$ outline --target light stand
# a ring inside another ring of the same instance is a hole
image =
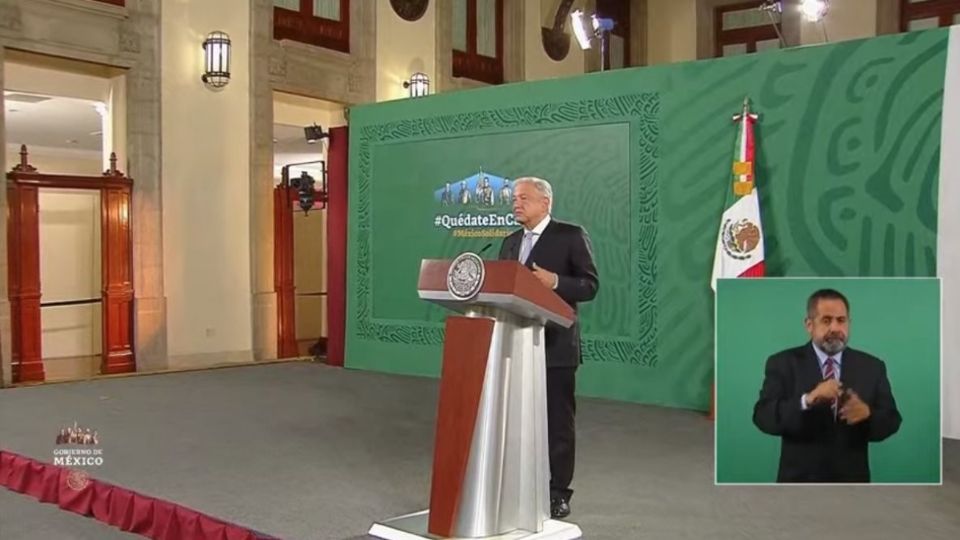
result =
[[[609,42],[609,34],[615,26],[615,20],[607,18],[600,18],[595,14],[591,15],[593,32],[588,32],[584,19],[584,15],[583,11],[578,9],[571,13],[573,31],[582,50],[586,50],[591,48],[591,41],[595,38],[599,40],[601,48],[600,52],[601,56],[601,72],[609,68],[609,58],[608,54]]]
[[[615,24],[613,19],[602,19],[593,15],[593,23],[595,34],[599,39],[601,46],[601,72],[610,68],[610,61],[608,49],[609,47],[609,35]]]
[[[782,16],[783,10],[781,1],[769,0],[765,0],[757,9],[766,12],[769,17],[778,37],[782,49],[788,46],[780,28],[780,24],[775,20],[773,13],[777,13],[780,14],[782,22]]]

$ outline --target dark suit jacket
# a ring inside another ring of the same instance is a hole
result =
[[[887,376],[884,362],[871,355],[848,347],[842,354],[840,373],[843,388],[854,390],[871,409],[871,416],[859,424],[851,426],[839,418],[835,421],[829,404],[821,404],[802,411],[801,395],[810,391],[822,380],[822,372],[812,344],[786,350],[773,355],[767,360],[764,380],[759,399],[754,407],[753,422],[764,433],[781,437],[781,452],[777,482],[870,482],[868,443],[882,441],[898,431],[901,421]]]
[[[551,217],[551,221],[537,240],[526,262],[526,266],[531,269],[534,262],[541,268],[558,274],[558,285],[555,292],[576,311],[578,303],[592,300],[596,295],[599,283],[597,270],[593,258],[590,240],[585,230],[578,225],[561,222]],[[549,322],[545,328],[546,367],[576,367],[581,363],[580,346],[580,325],[578,320],[568,329]],[[518,260],[522,242],[523,228],[504,238],[498,259]]]

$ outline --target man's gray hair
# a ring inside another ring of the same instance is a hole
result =
[[[553,196],[553,192],[551,184],[547,180],[537,177],[527,176],[514,179],[514,189],[521,184],[528,183],[526,184],[531,184],[543,195],[549,199],[548,213],[552,212]]]

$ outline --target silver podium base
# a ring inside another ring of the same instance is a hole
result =
[[[382,523],[375,523],[367,533],[371,536],[387,540],[472,540],[464,538],[445,538],[427,533],[429,510],[419,512],[393,518]],[[503,535],[483,537],[483,540],[574,540],[582,538],[582,532],[578,526],[574,524],[550,519],[543,522],[543,530],[537,533],[521,530],[517,530]]]

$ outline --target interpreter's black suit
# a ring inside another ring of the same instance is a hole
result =
[[[765,377],[759,398],[754,408],[753,422],[764,433],[781,437],[781,452],[777,482],[814,482],[819,483],[870,482],[868,443],[882,441],[898,431],[901,422],[883,361],[869,354],[849,348],[843,350],[840,367],[840,381],[844,389],[853,389],[870,408],[871,416],[857,425],[849,425],[837,415],[835,420],[829,403],[821,404],[802,410],[801,395],[813,390],[822,379],[822,370],[811,342],[804,346],[785,350],[769,357],[766,364]]]
[[[573,476],[575,456],[575,372],[581,362],[580,345],[580,324],[576,322],[568,329],[549,322],[544,330],[547,382],[548,432],[551,474],[551,496],[569,500],[573,492],[569,488]],[[555,292],[577,312],[577,303],[592,300],[597,293],[599,282],[588,233],[578,225],[561,222],[551,218],[526,260],[526,266],[532,269],[534,264],[558,275],[558,284]],[[521,229],[504,238],[499,255],[500,260],[519,260],[524,230]]]

